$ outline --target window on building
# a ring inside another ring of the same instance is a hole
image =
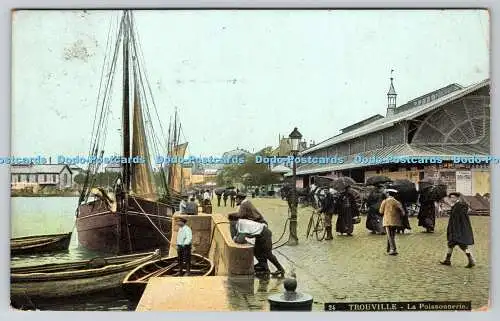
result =
[[[48,181],[47,178],[47,174],[44,174],[44,180],[42,181],[47,182]]]
[[[67,173],[64,173],[63,178],[63,185],[66,186],[68,185],[68,177]]]
[[[28,175],[30,174],[26,175],[26,182],[29,183],[30,181],[30,175]]]
[[[54,174],[52,176],[52,181],[55,182],[56,182],[57,178],[57,176],[58,175]]]
[[[39,180],[38,174],[36,174],[35,177],[35,182],[38,182]]]
[[[19,182],[21,182],[21,175],[18,175],[17,180]]]

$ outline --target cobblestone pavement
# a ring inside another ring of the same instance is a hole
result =
[[[307,224],[313,209],[299,207],[298,220],[299,246],[280,246],[275,253],[289,273],[295,272],[298,283],[298,291],[309,293],[315,298],[314,310],[323,310],[323,302],[381,301],[456,300],[472,301],[473,308],[478,308],[487,304],[489,295],[489,254],[490,232],[489,217],[471,216],[476,244],[472,249],[478,264],[472,269],[465,269],[466,260],[464,253],[457,248],[454,253],[451,267],[438,265],[438,261],[444,258],[446,247],[446,230],[447,218],[438,218],[435,234],[421,233],[415,218],[409,219],[413,230],[408,234],[396,236],[399,256],[386,256],[386,237],[369,234],[365,227],[365,220],[355,226],[354,237],[336,236],[330,241],[318,241],[314,238],[305,239]],[[282,234],[288,213],[286,202],[278,199],[257,198],[249,200],[263,213],[273,232],[273,238],[276,242]],[[252,298],[245,298],[247,309],[257,309],[262,308],[270,292],[280,292],[282,288],[280,282],[272,281],[268,286],[260,284],[260,291]],[[225,213],[235,210],[228,207],[214,207],[214,212]],[[276,245],[284,243],[288,237],[288,227],[285,235]],[[241,302],[239,308],[245,309]]]

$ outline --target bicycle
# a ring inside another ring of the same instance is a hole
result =
[[[325,223],[324,214],[317,212],[319,211],[313,210],[312,214],[309,221],[307,230],[306,239],[313,236],[313,234],[315,234],[317,241],[321,241],[325,238],[326,234],[326,230]],[[312,229],[313,227],[314,225],[314,229]]]

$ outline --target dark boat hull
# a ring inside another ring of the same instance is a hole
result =
[[[91,250],[107,253],[121,254],[141,252],[156,249],[161,249],[163,254],[167,253],[169,246],[165,238],[170,239],[172,211],[167,205],[138,198],[135,198],[140,205],[140,209],[134,199],[129,198],[129,209],[126,214],[119,212],[112,212],[108,210],[105,203],[99,200],[93,201],[79,206],[79,212],[76,225],[78,234],[78,240],[81,245]],[[144,213],[145,211],[152,222],[161,230],[164,235],[163,237],[147,218]]]
[[[143,264],[148,261],[160,258],[160,251],[156,252],[104,258],[99,258],[92,260],[81,261],[12,268],[10,280],[11,282],[11,300],[15,301],[19,298],[27,297],[35,303],[54,299],[73,298],[80,298],[81,296],[100,292],[120,289],[122,281],[125,275],[136,267]]]
[[[167,277],[171,276],[178,271],[177,262],[177,257],[171,257],[167,258],[163,258],[153,261],[147,262],[137,267],[126,275],[123,281],[122,288],[129,301],[136,303],[139,301],[146,287],[150,277]],[[197,254],[192,254],[191,259],[192,265],[191,276],[209,276],[214,274],[214,264],[209,259]]]
[[[11,249],[11,256],[43,253],[63,251],[67,251],[69,247],[70,242],[72,233],[61,234],[46,235],[17,238],[11,239],[10,243]]]

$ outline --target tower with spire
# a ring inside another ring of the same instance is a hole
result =
[[[392,74],[394,71],[392,68],[391,73],[390,82],[390,86],[389,90],[387,94],[388,101],[387,112],[386,116],[390,116],[394,114],[395,113],[396,105],[396,96],[397,96],[393,83],[394,78],[393,78]]]

